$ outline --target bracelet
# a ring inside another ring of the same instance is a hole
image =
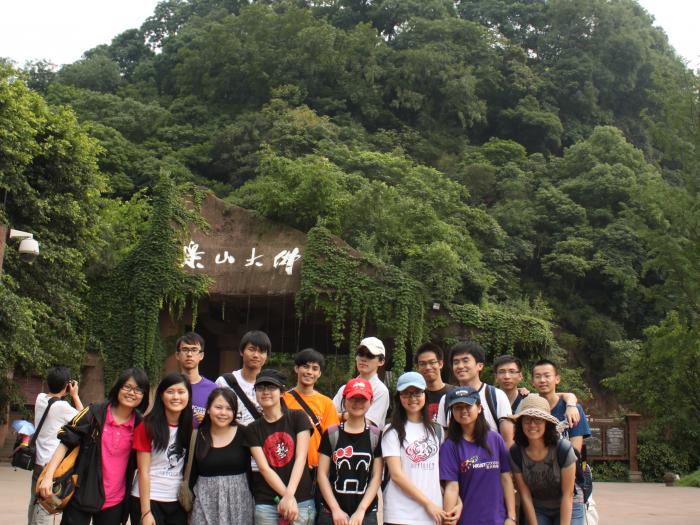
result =
[[[143,520],[148,514],[152,514],[151,510],[149,509],[148,511],[143,514],[142,513],[141,520]]]
[[[577,404],[573,403],[574,404],[570,403],[567,403],[567,408],[577,408]]]

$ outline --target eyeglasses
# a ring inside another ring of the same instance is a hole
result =
[[[424,368],[436,366],[440,361],[436,359],[432,359],[434,360],[424,361],[418,361],[417,364],[418,368]]]
[[[130,384],[124,384],[120,389],[126,393],[132,393],[136,395],[142,395],[145,393],[144,392],[141,388],[129,385]]]
[[[267,383],[262,383],[264,384],[259,384],[254,387],[255,391],[258,392],[272,392],[276,390],[280,390],[280,387],[276,385]]]
[[[189,355],[194,355],[198,354],[203,353],[203,349],[202,351],[199,347],[190,348],[186,347],[181,347],[176,351],[182,354]]]
[[[423,396],[425,392],[423,391],[414,391],[410,392],[406,391],[404,391],[399,394],[401,398],[406,399],[411,399],[409,398],[418,399],[422,397],[420,396]]]
[[[367,359],[372,359],[380,357],[369,352],[365,350],[360,350],[356,352],[356,356],[361,357]]]

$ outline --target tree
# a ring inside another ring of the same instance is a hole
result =
[[[49,365],[62,362],[78,367],[85,350],[85,326],[87,282],[83,270],[99,244],[97,222],[99,196],[104,187],[104,181],[97,168],[98,144],[80,128],[73,113],[66,108],[50,109],[40,95],[31,91],[22,80],[10,81],[16,72],[4,67],[0,69],[0,185],[5,201],[0,218],[17,229],[32,232],[41,244],[41,255],[32,266],[21,263],[16,248],[10,245],[6,251],[0,305],[0,364],[3,377],[16,368],[22,371],[40,373]],[[3,400],[6,401],[10,384],[3,382]]]

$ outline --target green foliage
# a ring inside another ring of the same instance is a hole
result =
[[[608,482],[614,482],[629,481],[629,470],[626,463],[617,461],[602,461],[591,464],[592,473],[595,481]]]
[[[696,471],[686,476],[683,476],[677,484],[680,486],[691,487],[700,487],[700,470]]]
[[[182,193],[167,174],[162,174],[154,190],[153,203],[147,231],[113,270],[94,286],[91,301],[91,332],[96,349],[100,350],[105,360],[105,384],[109,385],[120,370],[130,366],[143,367],[154,381],[159,377],[165,353],[159,334],[160,311],[167,305],[176,318],[189,300],[192,305],[195,320],[197,301],[206,294],[211,281],[207,276],[186,274],[182,267],[182,241],[189,225],[207,227],[197,212],[185,206]],[[195,205],[201,201],[202,195],[195,192],[193,201]]]
[[[665,473],[670,472],[681,475],[689,472],[689,460],[687,452],[672,446],[661,439],[660,438],[639,443],[638,447],[637,458],[638,464],[644,480],[651,482],[661,482]]]
[[[531,359],[548,355],[556,345],[549,322],[540,317],[521,312],[522,310],[494,305],[488,305],[481,307],[474,305],[449,305],[448,312],[451,317],[462,325],[474,329],[473,338],[481,343],[488,351],[491,356],[496,356],[504,354],[515,354],[525,359]]]
[[[77,305],[68,324],[71,341],[86,316],[81,303],[67,300],[86,291],[83,271],[93,277],[120,263],[143,232],[138,223],[150,206],[139,192],[149,193],[164,169],[179,183],[197,183],[276,220],[307,230],[319,223],[360,251],[380,289],[417,286],[424,298],[464,309],[466,330],[501,349],[531,355],[548,350],[563,363],[572,387],[587,391],[581,375],[591,382],[626,370],[619,349],[638,339],[642,356],[662,339],[683,355],[696,346],[698,281],[697,197],[700,172],[698,77],[680,61],[663,33],[635,0],[524,1],[520,0],[466,2],[395,0],[317,2],[216,0],[162,1],[140,29],[126,31],[55,74],[48,63],[27,64],[27,80],[55,105],[71,105],[87,133],[104,182],[105,200],[86,198],[78,191],[74,200],[96,208],[87,229],[106,240],[88,252],[64,252],[72,277],[55,297],[57,303]],[[44,124],[26,97],[23,104],[0,108],[0,186],[22,172],[44,147],[66,145],[33,133]],[[641,404],[679,444],[683,425],[673,423],[672,409],[645,397]],[[64,210],[73,210],[72,191],[62,193],[60,177],[46,176],[47,186],[32,186],[32,197],[60,193]],[[24,311],[48,333],[47,311],[9,299],[7,308]],[[42,236],[61,237],[75,226],[60,216],[42,223]],[[686,336],[660,336],[673,309]],[[418,299],[377,299],[375,309],[416,306]],[[326,311],[350,312],[352,291],[342,305],[319,299]],[[391,319],[368,311],[366,325],[360,310],[347,315],[372,331],[371,316]],[[352,322],[335,323],[342,342],[351,341]],[[621,378],[620,395],[635,401],[635,386]],[[19,203],[18,210],[44,210],[46,202]],[[538,297],[552,308],[550,314],[531,308]],[[421,332],[444,329],[444,320],[432,320]],[[10,249],[6,258],[15,279],[16,254]],[[306,290],[323,298],[323,281]],[[81,139],[64,151],[85,151]],[[29,273],[35,282],[45,282],[33,267]],[[550,342],[554,325],[561,350]],[[384,336],[393,337],[391,322],[384,327]]]
[[[20,261],[16,242],[9,243],[6,248],[0,292],[0,373],[4,378],[15,369],[21,372],[42,372],[51,365],[61,361],[78,370],[85,350],[85,325],[87,282],[82,269],[94,254],[99,242],[96,221],[100,193],[105,185],[97,167],[98,145],[79,126],[72,111],[65,108],[51,109],[37,93],[29,90],[11,69],[0,66],[0,193],[2,200],[0,207],[0,221],[16,229],[32,232],[41,244],[41,255],[32,266]],[[3,388],[2,401],[6,401],[10,392],[7,385]]]
[[[675,446],[696,462],[700,459],[700,449],[697,445],[697,440],[700,435],[700,425],[694,416],[700,408],[700,376],[697,365],[700,359],[700,336],[696,327],[684,324],[676,312],[670,312],[659,325],[646,329],[644,342],[618,346],[617,360],[621,371],[615,376],[606,379],[602,382],[616,391],[636,408],[653,417],[656,434],[667,439],[670,446]]]
[[[322,311],[332,328],[332,340],[338,348],[346,342],[349,348],[354,349],[369,327],[375,327],[377,336],[386,339],[392,337],[395,349],[392,356],[394,379],[406,369],[406,346],[415,347],[423,341],[424,310],[425,298],[423,290],[419,284],[397,268],[381,264],[345,247],[322,226],[316,226],[309,231],[302,273],[301,289],[296,296],[297,309],[301,317],[309,309]],[[348,364],[353,367],[347,373],[354,371],[354,351]]]

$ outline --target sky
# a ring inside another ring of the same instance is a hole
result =
[[[74,62],[80,58],[83,52],[100,44],[108,44],[113,37],[127,29],[139,27],[146,18],[151,15],[159,0],[0,0],[0,56],[12,59],[21,67],[27,60],[46,59],[58,65]],[[655,24],[663,27],[676,51],[687,60],[693,69],[700,69],[700,38],[697,33],[697,23],[700,18],[700,0],[639,0],[640,4],[656,18]]]

